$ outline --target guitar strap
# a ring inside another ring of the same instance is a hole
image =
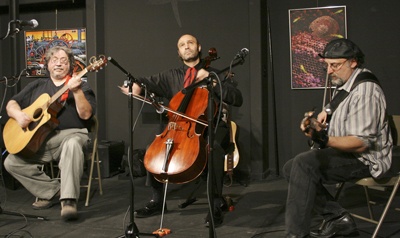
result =
[[[359,74],[358,74],[350,90],[351,91],[357,86],[361,83],[366,82],[372,82],[377,84],[381,86],[376,76],[373,74],[369,72],[363,72]],[[330,110],[329,116],[330,115],[332,115],[339,105],[349,94],[350,93],[344,90],[340,90],[334,97],[330,103],[325,107]]]
[[[62,95],[60,101],[66,103],[63,101],[66,101],[67,97],[68,99],[69,89],[67,89]],[[66,77],[66,82],[65,80],[64,84],[65,86],[68,82],[68,81],[73,77],[69,75]]]

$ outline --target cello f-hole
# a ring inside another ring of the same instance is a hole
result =
[[[190,132],[192,127],[192,123],[188,121],[188,122],[185,123],[189,123],[189,126],[187,130],[187,137],[189,138],[193,138],[195,135],[194,134],[190,135]],[[195,132],[194,129],[193,132]]]

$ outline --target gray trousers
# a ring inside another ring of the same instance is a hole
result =
[[[44,199],[51,199],[60,190],[60,200],[65,199],[78,199],[80,192],[80,182],[83,172],[84,160],[83,147],[87,144],[89,139],[87,129],[67,129],[52,132],[36,154],[28,158],[25,158],[17,154],[9,154],[4,162],[5,169],[15,178],[31,193],[36,197]],[[51,178],[40,169],[43,164],[51,161],[58,161],[58,166],[61,173],[60,180]]]

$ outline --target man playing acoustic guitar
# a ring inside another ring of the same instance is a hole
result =
[[[345,236],[358,232],[355,222],[349,213],[336,202],[323,185],[325,183],[339,183],[354,179],[372,176],[376,178],[384,176],[391,166],[392,148],[392,139],[386,113],[386,103],[383,91],[375,77],[370,71],[362,67],[364,60],[364,55],[357,45],[347,39],[336,39],[329,42],[320,56],[325,62],[329,79],[336,88],[332,100],[316,118],[312,118],[313,113],[307,113],[300,126],[302,131],[315,142],[319,144],[320,149],[312,149],[299,154],[285,164],[282,171],[289,184],[286,205],[286,225],[287,237],[331,237],[339,235]],[[324,218],[324,225],[321,229],[310,232],[312,209]],[[324,125],[328,122],[328,114],[330,114],[329,129]]]
[[[21,149],[19,153],[10,153],[5,160],[4,164],[7,171],[14,177],[31,193],[38,198],[32,205],[33,209],[45,209],[52,206],[53,199],[59,195],[61,203],[61,216],[63,220],[69,220],[78,219],[77,202],[80,190],[80,181],[83,171],[84,160],[83,147],[89,141],[88,132],[89,120],[95,112],[96,104],[95,96],[89,85],[80,79],[81,75],[72,78],[75,61],[71,50],[65,47],[55,46],[46,51],[45,62],[51,78],[39,78],[30,83],[20,92],[11,98],[6,107],[11,123],[17,124],[15,133],[4,130],[5,140],[7,134],[25,133],[29,134],[31,130],[42,125],[38,130],[42,133],[44,129],[49,129],[48,136],[38,143],[37,148],[32,150]],[[40,170],[41,165],[53,160],[57,161],[61,174],[60,181],[50,177]],[[49,105],[49,100],[40,103],[40,97],[58,95],[62,96],[57,98]],[[47,123],[41,125],[42,121],[51,117]],[[35,144],[35,135],[31,136],[32,144]],[[36,109],[30,114],[27,107]]]

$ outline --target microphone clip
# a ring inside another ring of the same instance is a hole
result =
[[[150,93],[150,99],[151,103],[156,110],[157,113],[162,114],[165,110],[164,106],[160,105],[163,103],[161,102],[157,102],[155,98],[155,94],[154,93]]]

